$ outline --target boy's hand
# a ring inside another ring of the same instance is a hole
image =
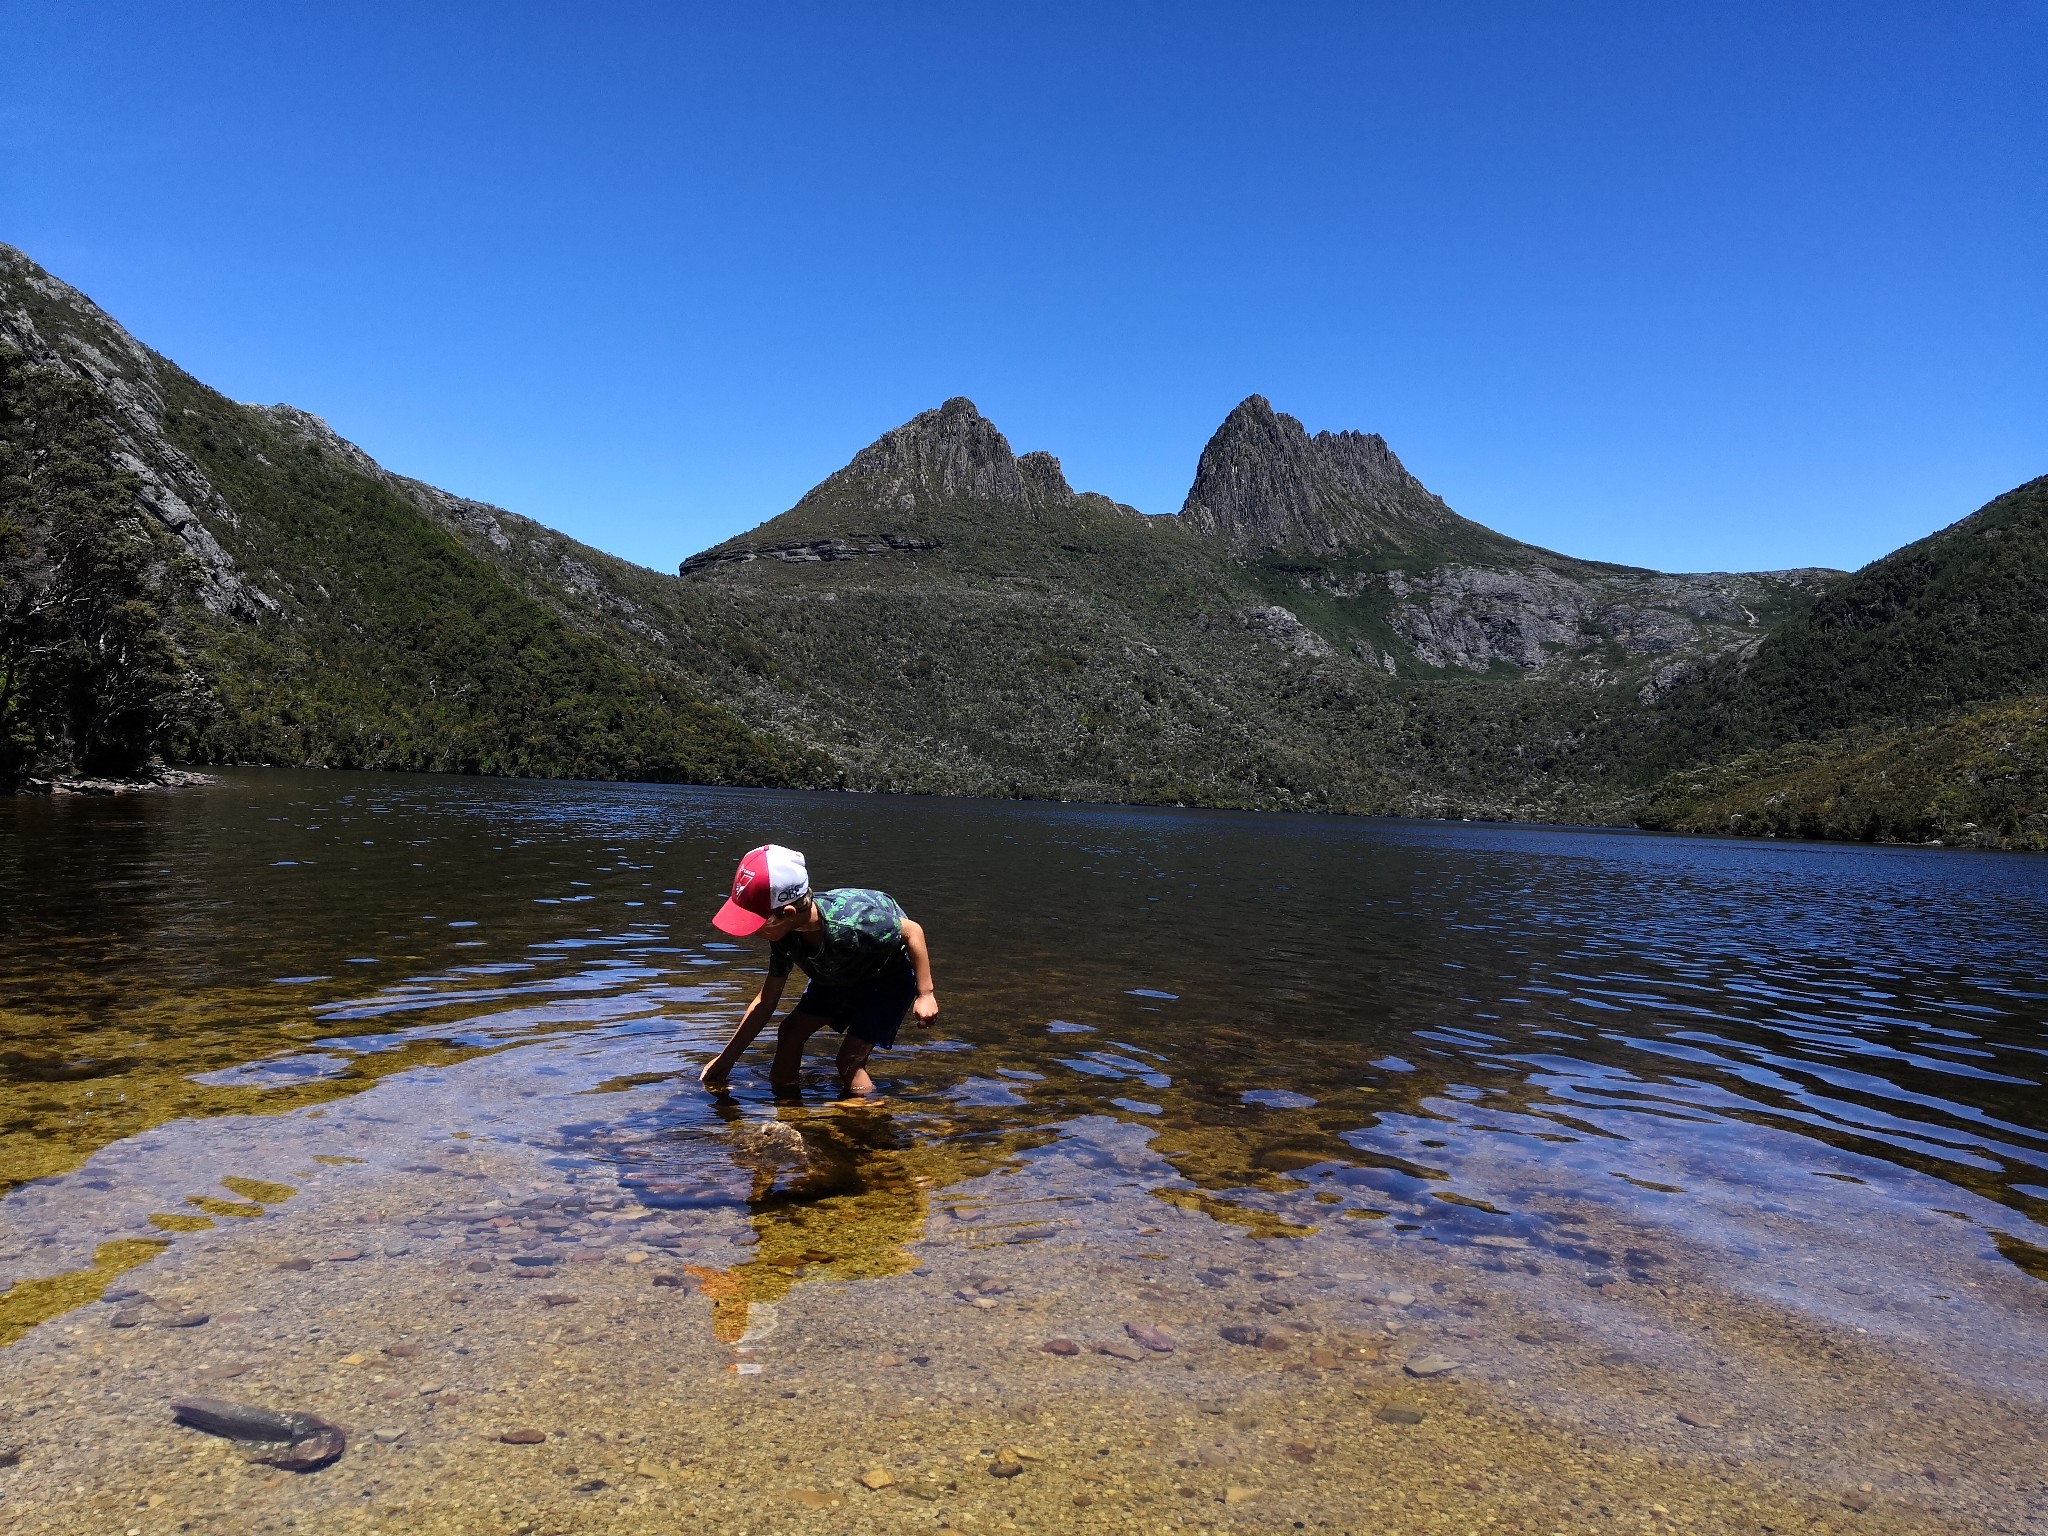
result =
[[[724,1085],[729,1074],[731,1065],[722,1055],[709,1061],[700,1072],[700,1084],[705,1087],[715,1089]]]
[[[927,1027],[939,1016],[939,1006],[934,992],[926,992],[918,995],[912,1006],[912,1012],[918,1027]]]

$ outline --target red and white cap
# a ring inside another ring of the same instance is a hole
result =
[[[812,894],[804,856],[795,850],[770,843],[747,853],[739,864],[729,898],[711,920],[715,927],[733,936],[746,937],[758,932],[777,909],[794,904]]]

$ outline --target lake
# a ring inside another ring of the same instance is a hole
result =
[[[2048,1529],[2037,1424],[2048,1401],[2048,859],[1935,850],[1682,839],[1597,830],[819,794],[244,770],[183,792],[0,802],[0,1508],[15,1531],[580,1531],[1107,1530],[2036,1532]],[[883,887],[928,929],[943,1015],[875,1059],[876,1099],[838,1104],[823,1036],[799,1102],[769,1095],[764,1041],[716,1097],[695,1082],[761,977],[761,953],[709,929],[739,853],[770,839],[803,849],[817,884]],[[249,1459],[265,1449],[174,1423],[170,1401],[196,1395],[326,1418],[348,1432],[341,1460],[307,1473]]]

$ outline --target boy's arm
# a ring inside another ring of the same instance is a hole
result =
[[[747,1007],[737,1028],[725,1047],[702,1070],[699,1081],[706,1086],[717,1086],[723,1083],[736,1062],[772,1018],[785,986],[786,977],[771,974],[764,979],[759,992]]]
[[[906,918],[902,924],[905,945],[914,968],[918,992],[912,1008],[913,1015],[920,1026],[927,1025],[938,1017],[939,1007],[936,999],[928,950],[923,929],[920,924]]]

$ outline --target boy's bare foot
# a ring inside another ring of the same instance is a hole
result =
[[[864,1069],[857,1068],[852,1074],[842,1080],[842,1087],[846,1097],[865,1097],[873,1092],[874,1084]]]

